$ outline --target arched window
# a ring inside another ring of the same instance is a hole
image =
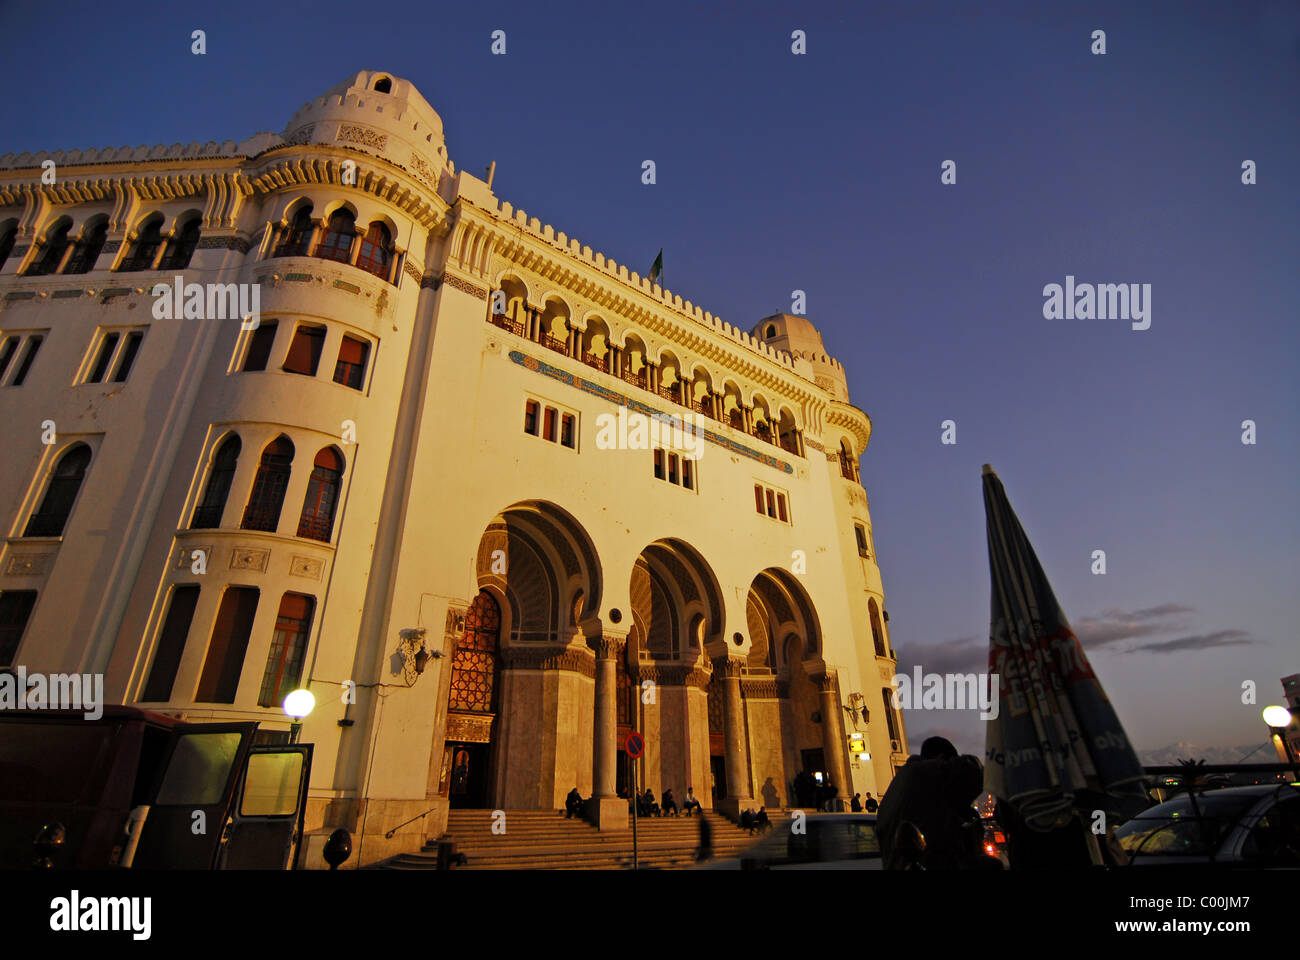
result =
[[[329,543],[331,537],[344,463],[341,455],[333,447],[325,447],[317,454],[309,481],[297,532],[298,536]]]
[[[218,447],[212,462],[212,466],[202,500],[195,509],[190,529],[219,528],[242,446],[241,440],[237,434],[230,434]]]
[[[263,452],[250,498],[246,507],[241,525],[243,529],[259,530],[273,533],[277,530],[279,518],[291,472],[295,446],[283,434],[267,446]]]
[[[331,215],[328,227],[315,253],[318,258],[345,263],[350,261],[352,244],[355,238],[355,218],[348,210],[340,210]]]
[[[480,591],[467,611],[464,634],[459,641],[453,658],[448,706],[449,710],[482,713],[493,713],[495,701],[497,645],[500,627],[500,610],[496,601],[487,591]]]
[[[848,444],[847,440],[842,440],[839,458],[842,476],[846,479],[857,481],[859,476],[857,460]]]
[[[162,270],[178,270],[185,269],[189,264],[200,239],[201,225],[201,217],[195,216],[186,222],[169,242],[167,251],[160,266]]]
[[[391,80],[387,77],[383,77],[375,81],[373,89],[377,92],[386,94],[391,92]]]
[[[77,243],[75,249],[63,272],[67,274],[83,274],[93,270],[106,241],[107,225],[106,221],[101,221],[83,233],[82,237]]]
[[[308,203],[297,210],[292,221],[282,234],[280,242],[273,255],[277,257],[292,256],[307,256],[314,227],[311,217],[313,207]]]
[[[287,694],[299,685],[315,608],[315,597],[286,591],[282,597],[259,693],[258,706],[279,707]]]
[[[874,598],[869,600],[869,612],[875,652],[877,657],[887,657],[888,653],[886,645],[878,607]]]
[[[362,240],[356,264],[360,268],[384,280],[388,279],[391,260],[392,245],[390,232],[385,224],[377,221],[371,224]]]
[[[0,269],[3,269],[6,262],[12,251],[16,241],[17,228],[16,224],[12,224],[5,229],[0,234]]]
[[[24,533],[25,537],[61,537],[80,489],[92,454],[89,445],[78,443],[64,453],[55,468],[40,507],[29,519]]]
[[[765,334],[765,338],[772,338],[776,336],[776,329],[773,324],[769,324],[766,328]]]
[[[55,273],[68,249],[70,242],[68,235],[72,224],[71,220],[65,218],[48,231],[40,257],[32,263],[26,272],[25,276],[43,276]]]
[[[120,268],[121,272],[137,272],[151,269],[154,260],[163,242],[160,232],[162,221],[161,217],[157,217],[140,228],[133,250]]]

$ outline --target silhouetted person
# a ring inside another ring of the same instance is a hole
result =
[[[751,811],[747,809],[740,813],[740,827],[752,834],[755,828],[754,817]]]
[[[862,812],[861,793],[855,793],[851,799],[850,808],[851,812]]]
[[[759,810],[754,819],[755,827],[761,832],[766,830],[771,824],[764,806],[760,806]]]
[[[565,803],[566,813],[566,818],[581,817],[583,813],[584,801],[579,792],[576,786],[567,794]]]
[[[971,804],[983,790],[983,771],[978,759],[972,756],[958,756],[954,746],[942,738],[932,737],[923,744],[921,757],[915,762],[910,762],[898,771],[879,806],[877,829],[885,869],[907,869],[906,854],[898,845],[899,830],[908,822],[923,834],[925,842],[922,865],[928,870],[967,867],[977,848],[970,825],[977,817]]]
[[[862,803],[863,811],[869,813],[877,813],[879,806],[877,801],[870,792],[867,792]]]
[[[660,809],[653,792],[648,786],[643,796],[645,816],[660,816]]]
[[[679,815],[678,807],[672,793],[671,787],[665,790],[662,801],[662,814],[666,816],[670,813],[675,817]]]

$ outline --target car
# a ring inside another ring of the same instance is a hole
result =
[[[701,869],[744,870],[799,869],[855,869],[878,870],[883,868],[876,828],[877,817],[873,814],[807,813],[798,818],[793,815],[776,819],[763,837],[736,858],[716,861],[701,865]]]
[[[1185,792],[1142,812],[1115,829],[1115,838],[1125,866],[1203,866],[1265,868],[1300,868],[1300,784],[1285,782],[1237,787],[1225,787],[1189,796]]]

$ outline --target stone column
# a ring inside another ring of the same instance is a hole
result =
[[[727,790],[727,796],[720,801],[721,812],[732,818],[739,818],[739,812],[753,806],[753,799],[750,795],[747,745],[744,730],[743,707],[740,685],[743,661],[729,657],[714,659],[714,672],[722,677],[724,704],[724,732]]]
[[[589,641],[596,654],[593,739],[593,794],[588,803],[588,817],[601,830],[628,829],[628,810],[627,801],[618,797],[616,790],[617,760],[617,702],[616,657],[623,655],[627,638],[606,634]]]
[[[827,671],[812,678],[818,684],[823,735],[823,749],[828,771],[835,785],[837,798],[844,802],[850,797],[847,788],[848,773],[844,761],[844,753],[841,710],[836,691],[836,676],[834,672]]]

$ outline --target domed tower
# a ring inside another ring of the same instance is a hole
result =
[[[752,334],[766,344],[789,353],[796,360],[796,369],[832,395],[836,401],[849,403],[848,387],[843,367],[827,354],[819,331],[806,317],[784,313],[778,313],[765,318],[754,327]],[[800,359],[808,362],[811,370],[801,369]]]
[[[289,144],[325,144],[345,146],[382,158],[401,167],[435,188],[442,173],[450,170],[440,116],[409,81],[381,71],[361,71],[298,110],[286,126],[282,137]]]

